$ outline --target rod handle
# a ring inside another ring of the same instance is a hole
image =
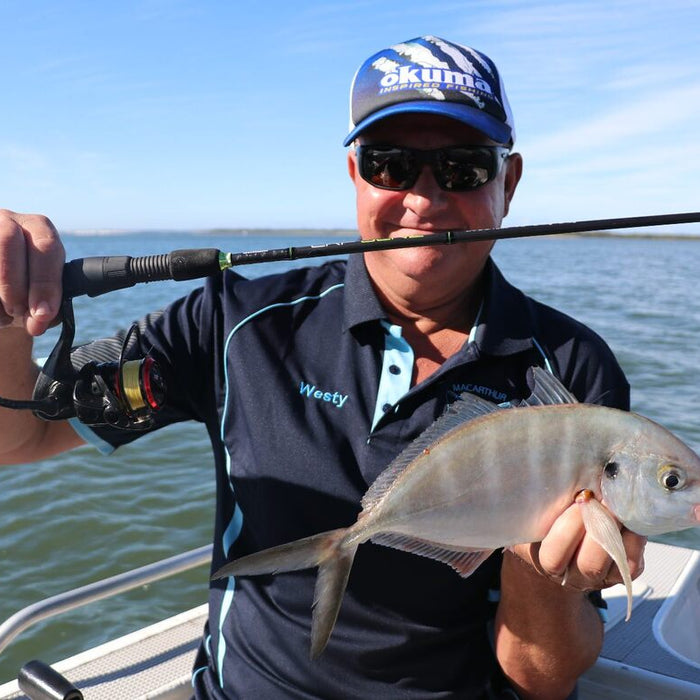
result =
[[[133,286],[138,283],[165,280],[186,280],[209,276],[222,270],[220,250],[212,248],[203,249],[183,249],[164,254],[139,257],[123,256],[99,256],[74,259],[64,265],[63,278],[63,298],[71,298],[83,295],[94,297],[112,291]]]

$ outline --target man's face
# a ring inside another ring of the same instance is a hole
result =
[[[506,214],[521,172],[521,161],[518,155],[508,157],[496,178],[476,190],[464,192],[448,192],[439,188],[429,166],[424,166],[414,186],[410,190],[394,191],[377,188],[362,179],[358,171],[355,150],[351,148],[348,157],[349,174],[355,183],[358,226],[362,239],[411,236],[453,230],[497,228]],[[448,246],[435,246],[379,252],[366,255],[367,266],[373,279],[380,285],[400,277],[418,284],[439,280],[438,284],[462,281],[468,285],[479,275],[494,243],[486,241]],[[382,121],[367,130],[359,142],[364,145],[377,144],[428,149],[459,145],[493,145],[483,134],[457,121],[432,115],[398,115]]]

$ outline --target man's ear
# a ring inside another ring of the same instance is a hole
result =
[[[513,153],[508,158],[506,162],[506,170],[504,180],[504,209],[503,216],[505,217],[508,213],[510,205],[518,184],[522,175],[523,165],[522,155],[518,153]]]
[[[355,149],[351,146],[348,150],[347,156],[347,160],[348,172],[351,179],[354,183],[357,175],[357,168],[356,153]]]

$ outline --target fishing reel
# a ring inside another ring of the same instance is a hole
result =
[[[60,336],[37,379],[31,400],[16,400],[0,398],[0,406],[17,409],[29,409],[42,420],[62,420],[75,417],[88,426],[109,426],[129,430],[145,430],[153,424],[153,413],[163,407],[166,392],[165,383],[156,361],[143,350],[139,326],[133,323],[122,340],[118,359],[103,361],[88,360],[76,370],[71,359],[71,351],[75,333],[75,322],[71,297],[62,301],[62,327]],[[137,343],[141,356],[136,359],[127,359],[126,354],[130,341]]]
[[[72,346],[75,334],[75,323],[72,299],[83,294],[93,297],[140,283],[162,280],[187,280],[216,274],[231,266],[230,256],[215,248],[177,250],[167,254],[141,257],[121,256],[106,256],[76,259],[65,264],[63,272],[63,298],[60,315],[62,324],[60,337],[44,365],[36,382],[31,400],[0,399],[0,406],[15,409],[29,409],[42,420],[63,420],[76,417],[84,424],[92,426],[106,425],[128,430],[145,430],[153,424],[153,413],[163,406],[166,394],[165,381],[155,361],[142,346],[139,328],[134,323],[124,337],[116,360],[112,359],[117,353],[99,362],[84,354],[85,363],[80,364],[81,347],[75,351],[77,369],[72,365]],[[127,350],[131,339],[137,342],[141,357],[127,360]]]
[[[130,337],[135,335],[140,346],[140,333],[138,325],[134,322],[125,335],[118,360],[105,362],[90,361],[78,370],[78,377],[73,387],[72,398],[76,416],[82,423],[89,425],[109,425],[123,429],[146,429],[152,425],[152,413],[163,405],[165,397],[165,383],[156,362],[148,355],[137,359],[125,360],[125,353]]]

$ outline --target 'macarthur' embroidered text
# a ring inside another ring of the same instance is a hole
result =
[[[477,385],[470,383],[465,383],[461,384],[453,384],[452,391],[458,395],[465,392],[472,393],[492,399],[499,402],[503,401],[508,397],[505,393],[489,387]]]

